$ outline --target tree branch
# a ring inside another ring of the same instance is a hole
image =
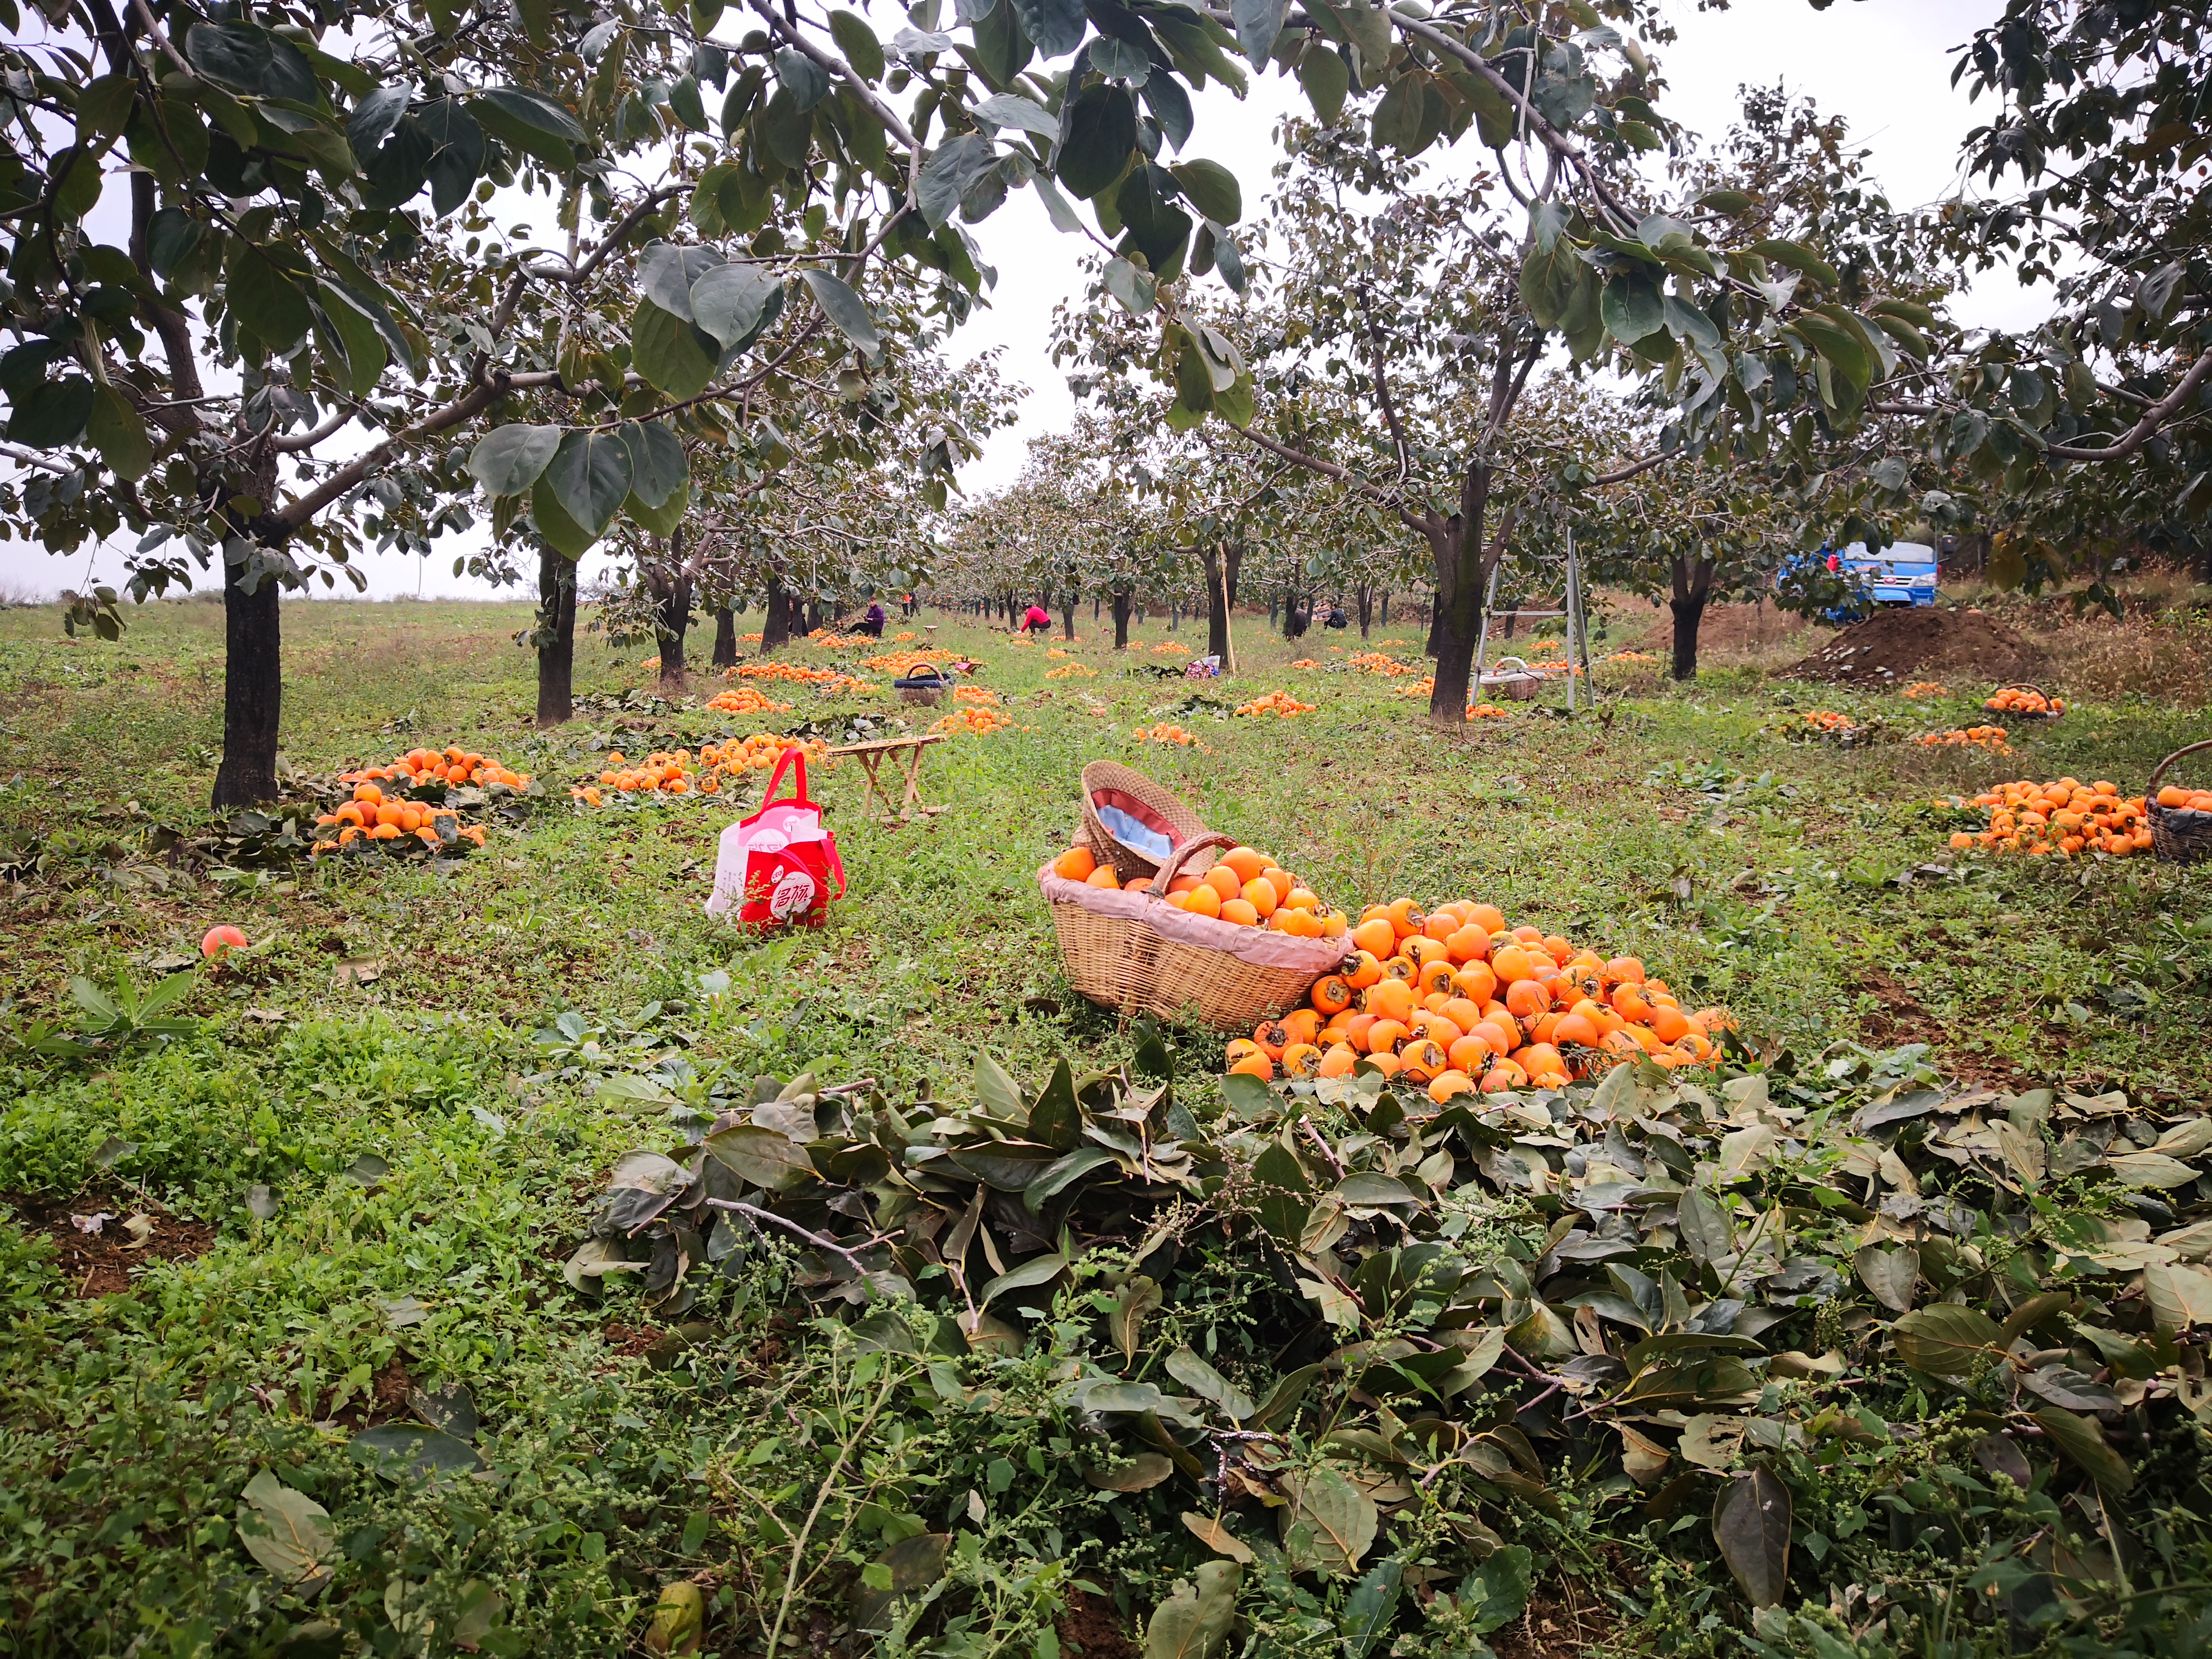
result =
[[[270,447],[279,453],[294,453],[310,449],[343,427],[352,416],[355,411],[350,407],[333,410],[321,423],[306,432],[290,435],[278,435],[270,441]]]
[[[2212,349],[2201,355],[2167,395],[2148,407],[2137,423],[2111,446],[2094,448],[2072,445],[2049,444],[2043,447],[2043,453],[2065,460],[2099,461],[2124,459],[2145,445],[2203,386],[2212,373]]]

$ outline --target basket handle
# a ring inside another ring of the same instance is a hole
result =
[[[2166,757],[2154,769],[2145,792],[2147,796],[2155,797],[2160,779],[2174,762],[2189,754],[2212,748],[2212,740],[2205,740],[2184,746]]]
[[[1503,670],[1507,664],[1511,664],[1519,672],[1524,674],[1530,672],[1524,659],[1516,656],[1501,656],[1492,659],[1490,666],[1492,671]]]
[[[1200,832],[1172,850],[1146,890],[1153,896],[1164,896],[1170,883],[1179,876],[1182,865],[1197,853],[1216,847],[1232,847],[1237,844],[1235,838],[1222,832],[1208,830]]]

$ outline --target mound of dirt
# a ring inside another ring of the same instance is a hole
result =
[[[2000,683],[2035,678],[2048,664],[2043,650],[2008,627],[1978,611],[1951,611],[1932,608],[1887,609],[1844,630],[1790,671],[1796,678],[1868,686],[1882,686],[1915,678],[1942,679],[1945,676]]]

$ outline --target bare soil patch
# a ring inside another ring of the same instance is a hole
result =
[[[1977,610],[1907,609],[1886,610],[1844,629],[1790,671],[1797,678],[1863,686],[1886,686],[1916,677],[1942,679],[1946,675],[1996,683],[2033,679],[2048,669],[2045,651],[2002,623]]]
[[[128,1291],[136,1274],[150,1261],[191,1261],[205,1253],[216,1241],[216,1230],[207,1224],[177,1215],[136,1194],[100,1189],[64,1200],[13,1194],[0,1195],[25,1231],[46,1235],[57,1247],[57,1266],[78,1299],[91,1299]],[[138,1216],[151,1224],[141,1237],[125,1224]],[[89,1231],[78,1220],[97,1224]]]
[[[1108,1598],[1079,1589],[1071,1592],[1068,1606],[1055,1626],[1065,1652],[1088,1659],[1138,1659],[1140,1650],[1131,1635],[1129,1622]]]

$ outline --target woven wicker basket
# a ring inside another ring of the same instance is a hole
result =
[[[1545,682],[1544,677],[1529,668],[1523,659],[1503,656],[1477,677],[1477,693],[1499,696],[1514,701],[1534,700]]]
[[[952,681],[934,664],[922,664],[906,676],[895,679],[893,683],[902,702],[915,705],[934,707],[941,704],[951,687]]]
[[[1137,816],[1152,817],[1164,825],[1171,847],[1180,848],[1206,833],[1200,814],[1171,792],[1140,773],[1115,763],[1101,761],[1085,765],[1081,775],[1081,812],[1085,836],[1096,861],[1112,865],[1122,885],[1151,879],[1160,867],[1160,862],[1115,839],[1098,814],[1097,798],[1103,792],[1113,804],[1138,807]],[[1193,866],[1191,873],[1201,873],[1213,861],[1209,856]]]
[[[2212,748],[2212,739],[2185,746],[2165,757],[2154,770],[2145,792],[2146,812],[2150,824],[2154,851],[2160,858],[2177,863],[2189,863],[2212,857],[2212,812],[2161,807],[2155,799],[2163,775],[2176,761],[2189,754]]]
[[[1347,954],[1345,941],[1303,939],[1182,912],[1158,897],[1182,869],[1232,840],[1218,834],[1204,834],[1176,848],[1147,888],[1115,890],[1093,887],[1059,877],[1048,864],[1037,874],[1051,911],[1066,971],[1077,992],[1093,1002],[1128,1013],[1148,1012],[1170,1019],[1188,1014],[1216,1030],[1249,1032],[1258,1023],[1297,1006],[1321,976],[1335,969]]]
[[[2063,711],[2036,712],[2014,709],[1998,709],[1991,707],[1991,700],[2003,691],[2014,690],[2027,690],[2047,697],[2042,688],[2033,683],[2013,683],[1996,688],[1984,704],[1985,712],[2002,714],[2011,720],[2032,721],[2049,721],[2061,718]]]

